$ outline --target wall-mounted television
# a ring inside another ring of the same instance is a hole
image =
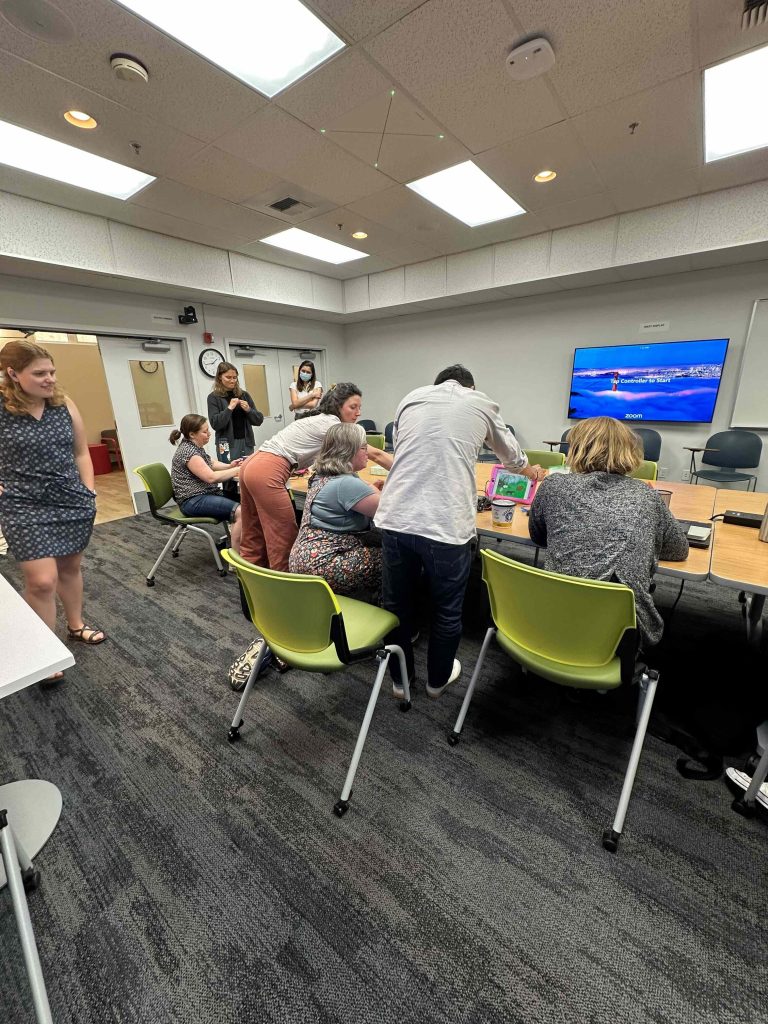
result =
[[[651,422],[707,423],[712,421],[729,339],[698,340],[583,348],[575,348],[568,411],[568,418],[577,419],[605,415],[624,420]]]

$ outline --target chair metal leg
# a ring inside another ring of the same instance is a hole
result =
[[[236,710],[233,720],[228,731],[228,738],[229,742],[235,742],[240,739],[240,729],[243,724],[243,720],[242,716],[246,702],[258,676],[263,661],[266,657],[270,649],[265,641],[261,647],[250,673]]]
[[[34,1008],[38,1024],[52,1024],[52,1017],[25,894],[24,885],[19,863],[19,858],[6,810],[0,810],[0,849],[12,902],[26,969],[31,988]]]
[[[185,536],[187,531],[184,529],[182,529],[178,536],[176,541],[171,549],[171,553],[172,557],[177,557],[182,542]]]
[[[400,669],[400,677],[404,694],[404,698],[400,703],[400,710],[405,711],[410,710],[411,706],[410,683],[409,685],[405,657],[403,649],[396,645],[385,645],[385,649],[391,654],[395,654],[398,658]]]
[[[363,720],[342,791],[341,797],[334,806],[334,812],[339,817],[343,817],[348,810],[349,800],[356,773],[365,743],[377,700],[379,696],[390,656],[390,649],[383,648],[376,653],[378,669],[368,702]],[[407,671],[401,677],[406,698],[409,698]],[[401,660],[401,671],[404,664]]]
[[[646,690],[629,759],[612,829],[606,829],[603,834],[603,845],[606,850],[615,853],[621,836],[639,762],[655,695],[659,677],[658,672],[653,669],[643,673],[641,685],[645,685]]]
[[[166,543],[160,555],[154,564],[150,572],[146,578],[147,586],[151,587],[155,585],[155,576],[157,571],[167,554],[172,548],[181,534],[183,534],[185,527],[180,524],[172,533],[169,539]]]
[[[213,538],[207,530],[201,527],[193,525],[187,525],[186,528],[199,533],[204,536],[209,545],[218,569],[219,575],[226,576],[226,571],[220,558],[219,553]]]
[[[488,627],[468,688],[453,730],[448,737],[449,744],[455,746],[459,741],[460,735],[483,663],[490,643],[496,632],[496,627]]]

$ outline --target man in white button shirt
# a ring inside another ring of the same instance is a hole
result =
[[[428,580],[433,605],[427,662],[427,695],[436,699],[460,675],[461,665],[455,658],[462,631],[462,606],[471,564],[471,543],[476,533],[476,463],[483,443],[492,449],[506,468],[537,480],[544,473],[539,466],[531,466],[500,415],[498,406],[485,394],[475,390],[471,372],[458,364],[441,371],[433,385],[415,389],[400,402],[394,421],[394,460],[373,522],[382,532],[383,562],[383,605],[399,617],[400,626],[390,639],[404,649],[410,679],[415,674],[411,639],[416,627],[414,604],[422,571]],[[390,659],[394,696],[403,696],[397,659]]]

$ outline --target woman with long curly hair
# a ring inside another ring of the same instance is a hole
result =
[[[90,539],[95,516],[94,474],[87,443],[87,437],[80,413],[58,384],[53,359],[48,351],[30,340],[9,341],[0,352],[0,524],[12,555],[20,564],[24,578],[24,599],[53,631],[56,626],[56,596],[65,610],[69,639],[95,645],[107,638],[99,627],[86,625],[83,619],[82,554]],[[61,678],[61,672],[50,678]]]

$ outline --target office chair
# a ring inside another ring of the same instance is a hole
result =
[[[367,433],[377,433],[377,429],[376,425],[374,421],[369,419],[361,419],[356,422],[364,428]]]
[[[385,451],[392,452],[394,447],[393,440],[394,421],[391,421],[385,425],[384,433],[385,443]]]
[[[524,450],[528,460],[531,465],[538,465],[545,469],[548,469],[555,466],[561,466],[565,464],[565,456],[559,452],[539,450]]]
[[[736,428],[716,433],[708,439],[704,448],[686,448],[691,454],[691,480],[702,478],[719,484],[746,481],[748,491],[750,481],[754,481],[752,489],[756,490],[757,474],[735,472],[741,468],[756,468],[760,464],[762,445],[760,437],[752,431]],[[717,467],[714,469],[697,469],[695,463],[695,453],[701,453],[701,463]]]
[[[603,832],[603,848],[615,854],[623,827],[658,682],[658,673],[635,663],[638,641],[633,590],[621,584],[565,576],[516,562],[488,549],[481,550],[484,580],[488,590],[493,624],[487,631],[458,718],[447,741],[456,746],[492,638],[514,660],[531,674],[567,687],[604,691],[639,680],[638,708],[635,735],[613,824]]]
[[[643,460],[635,470],[628,475],[633,478],[654,481],[658,480],[658,463],[653,461]]]
[[[561,436],[561,442],[559,446],[559,452],[562,454],[567,456],[570,447],[568,443],[567,443],[571,428],[566,428],[568,429],[564,430]]]
[[[177,505],[169,505],[173,497],[172,483],[168,469],[159,462],[138,467],[133,471],[139,476],[147,491],[150,510],[152,517],[162,524],[173,527],[173,532],[146,578],[147,587],[154,587],[156,572],[170,550],[172,557],[178,557],[179,547],[189,530],[204,536],[210,547],[220,576],[226,576],[226,570],[222,564],[213,536],[200,525],[219,525],[220,521],[211,517],[186,517]],[[225,524],[228,538],[228,524]]]
[[[410,694],[404,653],[399,646],[384,643],[385,636],[398,625],[397,617],[381,608],[350,598],[336,595],[322,577],[293,574],[259,567],[245,561],[231,550],[225,550],[222,557],[234,567],[244,591],[253,625],[266,641],[253,666],[228,733],[229,742],[239,741],[244,708],[268,649],[292,667],[306,671],[326,674],[343,671],[348,665],[373,658],[377,660],[377,672],[340,798],[333,807],[336,814],[340,818],[347,812],[352,788],[372,717],[391,654],[399,658],[404,696],[399,708],[404,712],[411,708]]]
[[[366,439],[368,444],[380,450],[385,450],[385,436],[381,434],[367,434]]]
[[[659,432],[650,428],[636,427],[632,427],[634,433],[640,437],[643,445],[643,456],[645,460],[658,463],[660,459],[660,455],[662,440],[661,436]]]

